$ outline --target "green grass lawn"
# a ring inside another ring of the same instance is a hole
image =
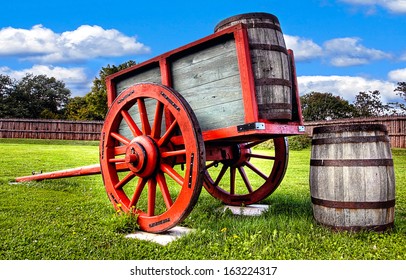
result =
[[[14,140],[0,139],[0,259],[7,260],[30,259],[96,260],[107,259],[168,259],[217,260],[234,259],[279,259],[283,260],[320,259],[346,259],[379,260],[406,259],[406,149],[393,149],[396,178],[396,195],[395,228],[387,233],[363,232],[357,233],[333,232],[317,224],[313,221],[308,179],[309,171],[310,149],[290,152],[289,166],[284,180],[279,188],[262,203],[271,205],[270,210],[260,217],[243,217],[220,211],[221,203],[212,197],[203,189],[198,202],[193,211],[181,225],[196,229],[192,233],[166,246],[162,246],[151,242],[125,238],[126,233],[130,233],[136,229],[133,218],[116,213],[107,197],[100,175],[18,184],[10,183],[18,176],[29,175],[33,171],[51,171],[98,163],[98,148],[96,142],[81,142],[34,140]]]

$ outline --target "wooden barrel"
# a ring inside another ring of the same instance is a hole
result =
[[[250,52],[255,82],[257,102],[258,104],[259,118],[268,120],[277,119],[286,119],[290,120],[292,117],[292,79],[288,54],[283,35],[278,18],[272,14],[262,13],[250,13],[234,16],[226,19],[220,22],[215,28],[215,32],[220,31],[226,28],[239,23],[245,24],[247,28]]]
[[[366,230],[383,231],[392,227],[394,223],[395,191],[395,177],[389,139],[386,126],[374,124],[349,125],[318,127],[314,128],[313,133],[310,167],[310,187],[314,218],[317,222],[337,230],[344,230],[353,231]]]

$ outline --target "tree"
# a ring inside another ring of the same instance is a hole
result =
[[[360,92],[355,98],[354,105],[356,109],[356,117],[373,117],[382,116],[388,113],[391,108],[388,104],[384,105],[380,99],[380,92],[377,90],[373,91],[365,92]]]
[[[406,102],[406,82],[398,82],[397,85],[398,85],[396,89],[393,91],[397,92],[396,94],[403,98]]]
[[[0,117],[15,118],[64,118],[64,111],[70,96],[70,90],[66,88],[64,83],[55,79],[54,77],[48,77],[44,75],[35,76],[32,74],[26,74],[20,81],[16,81],[7,76],[1,75],[0,80],[0,99],[1,103],[0,112]]]
[[[301,104],[303,117],[305,121],[312,121],[333,119],[344,118],[348,118],[353,117],[355,113],[355,109],[353,105],[349,104],[349,102],[343,99],[339,96],[335,96],[331,93],[312,92],[300,97]]]
[[[15,89],[15,86],[16,82],[8,76],[0,74],[0,118],[10,117],[11,115],[11,111],[13,108],[12,102],[10,102],[10,97],[13,93]]]
[[[19,107],[23,110],[20,117],[39,118],[57,118],[59,119],[64,118],[65,109],[71,94],[69,89],[65,88],[65,84],[61,81],[57,80],[53,77],[48,77],[45,75],[39,75],[35,76],[32,74],[27,74],[16,84],[15,99],[18,100]]]
[[[404,99],[405,103],[397,102],[393,102],[389,104],[392,106],[393,114],[401,114],[405,115],[406,113],[406,82],[398,82],[397,84],[397,88],[394,90],[398,96],[399,94],[399,96]]]
[[[113,65],[113,66],[108,65],[102,68],[99,73],[99,77],[96,77],[93,81],[93,85],[90,92],[83,97],[76,97],[69,102],[68,109],[67,115],[69,119],[82,120],[104,120],[108,110],[107,105],[107,91],[105,81],[106,77],[117,72],[127,68],[136,64],[135,61],[130,60],[117,66]]]
[[[73,120],[84,120],[88,119],[87,112],[87,105],[86,100],[84,97],[80,97],[75,97],[70,99],[66,108],[66,119]]]

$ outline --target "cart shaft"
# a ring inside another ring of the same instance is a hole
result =
[[[95,164],[93,165],[85,166],[81,167],[63,170],[32,175],[28,176],[20,177],[16,178],[16,181],[19,182],[34,181],[38,181],[46,179],[54,179],[71,177],[80,176],[85,176],[90,175],[101,174],[101,171],[100,164]]]

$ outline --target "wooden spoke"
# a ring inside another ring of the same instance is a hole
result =
[[[266,141],[267,140],[259,140],[261,141],[256,141],[248,143],[245,144],[245,148],[247,149],[251,149]]]
[[[163,117],[164,106],[161,102],[157,102],[155,112],[154,120],[152,128],[151,135],[153,138],[158,139],[161,133],[161,129]]]
[[[223,149],[234,152],[225,160],[216,160],[206,166],[204,185],[206,189],[210,194],[219,199],[226,204],[239,206],[256,203],[264,199],[276,190],[284,176],[287,167],[288,157],[288,148],[286,138],[282,137],[273,139],[275,150],[274,155],[265,155],[255,152],[254,148],[264,141],[257,141],[244,144],[236,144],[232,147],[227,146]],[[227,168],[230,168],[230,179],[226,174]],[[264,166],[270,166],[266,170]],[[239,176],[236,175],[238,169]]]
[[[161,172],[160,171],[157,175],[157,182],[160,188],[167,210],[168,209],[173,205],[173,203],[169,190],[164,174]]]
[[[130,114],[125,110],[121,111],[121,113],[123,118],[127,124],[129,128],[132,132],[134,137],[142,135],[142,131],[138,128],[138,126],[134,121]]]
[[[256,158],[270,160],[274,160],[277,158],[274,156],[270,156],[258,154],[248,153],[247,155],[252,158]]]
[[[130,143],[130,140],[125,137],[124,136],[119,134],[120,133],[113,132],[112,131],[111,136],[114,138],[124,144],[127,145]]]
[[[228,168],[228,166],[227,165],[223,165],[223,166],[218,176],[217,177],[216,181],[213,183],[216,185],[218,185],[221,180],[222,180],[224,175],[225,175]]]
[[[159,147],[167,145],[170,139],[174,134],[175,133],[175,129],[177,126],[177,122],[178,121],[174,120],[165,133],[157,143]]]
[[[164,152],[163,151],[161,155],[162,157],[163,158],[178,156],[187,154],[186,153],[186,150],[184,149],[180,150],[179,150]]]
[[[236,175],[236,169],[235,167],[231,167],[230,170],[230,194],[233,195],[235,194]]]
[[[253,189],[250,183],[246,173],[243,167],[241,166],[237,168],[239,169],[238,170],[241,176],[241,177],[243,180],[248,192],[251,193],[253,192]]]
[[[120,181],[113,187],[116,189],[121,189],[135,177],[135,174],[134,174],[130,172],[131,173],[129,173]]]
[[[210,163],[211,164],[206,165],[206,169],[209,169],[213,167],[218,165],[219,163],[219,161],[214,161]]]
[[[177,171],[167,164],[163,164],[165,163],[161,164],[161,169],[164,173],[168,175],[180,185],[182,186],[184,182],[185,178],[180,175]]]
[[[140,178],[138,179],[138,183],[137,185],[134,193],[129,204],[130,208],[136,206],[138,202],[146,184],[148,180],[145,178]]]
[[[201,191],[205,158],[205,149],[198,122],[192,110],[180,94],[173,90],[161,85],[150,83],[141,83],[129,87],[120,94],[111,105],[102,129],[102,138],[100,142],[100,164],[107,195],[116,209],[137,215],[137,222],[141,230],[156,233],[166,231],[184,220],[193,208]],[[185,169],[180,173],[175,164],[182,164]]]
[[[114,154],[115,156],[120,155],[122,155],[126,153],[126,148],[128,147],[124,146],[118,146],[114,147]]]
[[[110,158],[109,161],[111,163],[120,163],[125,162],[125,158]]]
[[[246,162],[245,165],[257,174],[262,178],[265,180],[267,180],[268,176],[264,174],[258,169],[255,166],[248,162]]]
[[[142,131],[144,135],[150,135],[151,133],[151,129],[150,125],[146,108],[144,100],[144,98],[140,98],[137,100],[138,108],[142,125]]]

